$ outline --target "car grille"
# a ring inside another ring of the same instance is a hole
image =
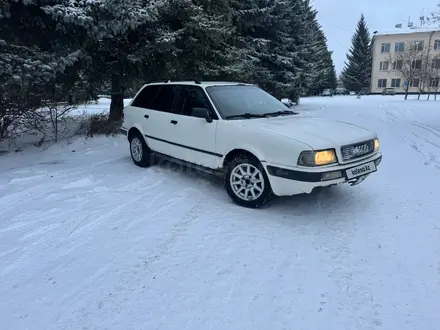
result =
[[[370,140],[366,141],[341,147],[341,151],[343,158],[344,162],[349,160],[358,158],[370,154],[374,152],[374,140]]]

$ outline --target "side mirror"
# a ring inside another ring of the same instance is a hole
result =
[[[209,113],[209,110],[205,108],[201,108],[197,107],[196,108],[192,108],[191,115],[191,116],[199,118],[204,118],[208,123],[212,123],[213,121]]]

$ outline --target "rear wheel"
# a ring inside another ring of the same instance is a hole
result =
[[[151,151],[148,147],[143,137],[138,133],[136,133],[131,136],[129,141],[130,143],[130,151],[132,159],[135,164],[140,167],[147,167],[151,166]]]
[[[228,164],[225,179],[225,188],[230,198],[238,205],[251,208],[258,208],[263,206],[268,203],[273,196],[273,193],[266,173],[261,163],[258,159],[245,155],[241,155],[236,157]]]

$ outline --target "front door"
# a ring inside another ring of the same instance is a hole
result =
[[[172,138],[175,145],[174,152],[177,158],[199,165],[210,168],[218,168],[221,163],[221,157],[223,156],[216,153],[216,135],[218,120],[217,116],[213,110],[203,88],[195,86],[180,85],[180,90],[178,100],[176,103],[176,122],[174,126]],[[210,124],[203,118],[199,118],[192,116],[192,108],[207,108],[213,120]]]

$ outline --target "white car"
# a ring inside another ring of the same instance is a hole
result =
[[[290,109],[291,108],[294,106],[294,102],[288,98],[283,98],[282,100],[281,98],[281,103],[282,103]]]
[[[153,82],[144,85],[124,111],[120,133],[127,136],[133,161],[137,166],[146,167],[154,164],[155,159],[162,158],[224,176],[225,188],[231,199],[238,205],[255,208],[262,206],[274,196],[289,196],[311,192],[315,189],[343,183],[358,184],[376,170],[382,158],[377,135],[373,132],[351,124],[320,118],[300,115],[290,110],[276,98],[254,85],[239,83],[205,82],[194,81],[180,82]]]
[[[321,95],[322,97],[327,96],[328,96],[332,97],[333,95],[333,93],[331,89],[324,89]]]

